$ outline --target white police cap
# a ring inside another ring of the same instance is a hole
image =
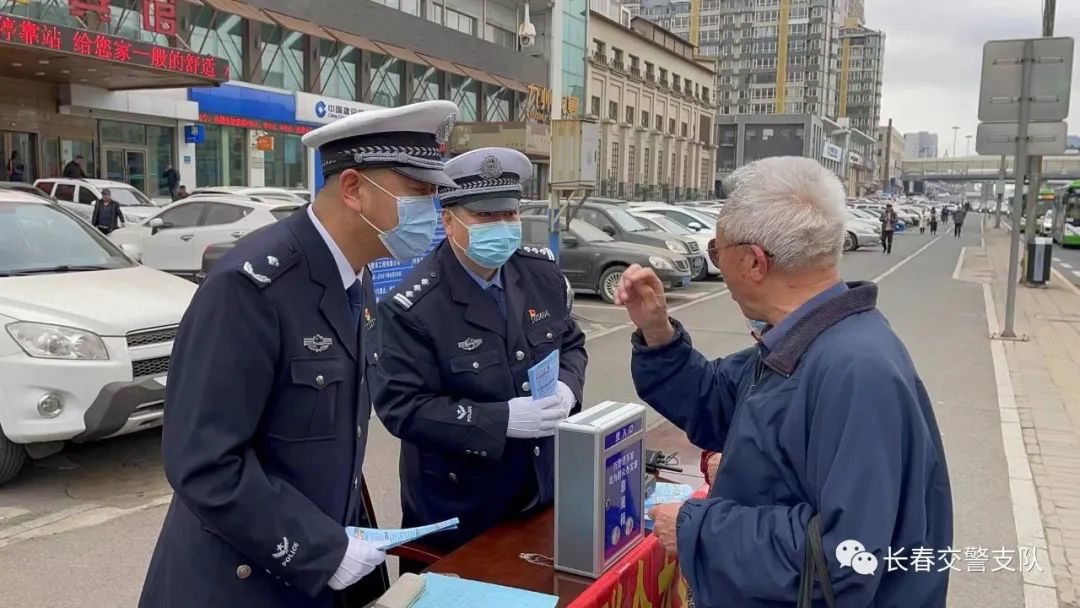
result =
[[[518,209],[523,192],[521,182],[528,180],[532,173],[532,163],[522,152],[505,148],[489,147],[471,151],[450,160],[446,165],[445,171],[456,183],[457,189],[439,187],[439,199],[443,208],[460,204],[470,211],[483,212],[512,211]]]
[[[443,149],[449,139],[457,114],[458,107],[453,102],[440,100],[422,102],[399,107],[365,111],[347,116],[307,133],[302,139],[304,145],[320,150],[322,170],[326,178],[348,169],[367,169],[388,168],[420,181],[441,186],[453,186],[455,182],[444,172]]]

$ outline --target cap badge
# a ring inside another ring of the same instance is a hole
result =
[[[456,120],[456,112],[451,112],[444,120],[435,133],[435,139],[438,144],[444,144],[448,142]]]
[[[480,176],[485,179],[494,179],[502,175],[502,168],[499,159],[493,155],[487,155],[482,159],[480,166]]]

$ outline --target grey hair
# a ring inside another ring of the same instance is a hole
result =
[[[774,264],[782,271],[837,265],[842,252],[845,228],[845,194],[839,178],[816,161],[808,158],[790,156],[765,158],[740,168],[733,173],[730,179],[729,197],[719,214],[717,229],[730,243],[750,243],[758,245],[769,253]]]

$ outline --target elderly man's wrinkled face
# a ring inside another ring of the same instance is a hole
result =
[[[748,318],[754,318],[759,304],[764,298],[764,282],[771,265],[771,255],[759,245],[753,243],[733,242],[727,239],[718,227],[714,238],[709,244],[709,254],[713,261],[720,269],[732,297]]]

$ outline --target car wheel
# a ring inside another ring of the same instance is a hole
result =
[[[602,274],[599,280],[598,291],[604,301],[610,304],[614,304],[616,291],[622,276],[626,268],[625,266],[618,265],[607,268]]]
[[[702,267],[695,277],[693,277],[693,281],[703,281],[707,280],[708,276],[708,263],[706,262],[702,264]]]
[[[0,484],[3,484],[15,478],[27,461],[28,455],[24,446],[10,441],[0,430]]]
[[[853,251],[858,248],[857,240],[856,236],[851,232],[846,232],[844,239],[843,251],[848,252]]]

